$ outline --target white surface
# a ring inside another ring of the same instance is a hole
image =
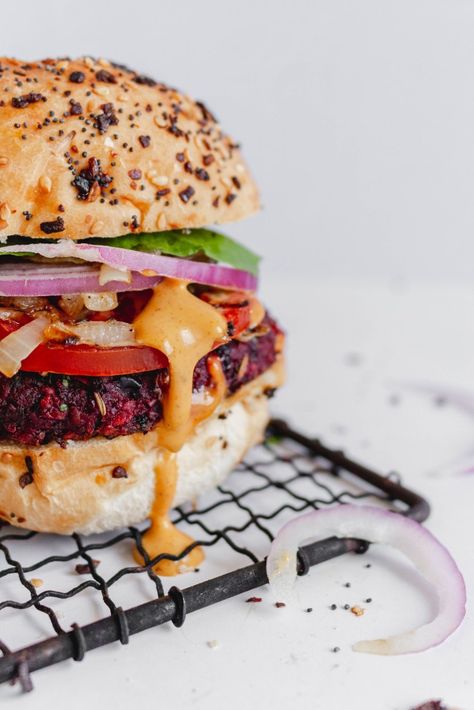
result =
[[[275,403],[277,411],[290,413],[295,424],[383,470],[399,469],[408,483],[427,493],[434,507],[429,527],[452,549],[471,589],[474,579],[472,508],[474,477],[456,475],[449,461],[474,449],[472,421],[452,407],[432,407],[430,400],[404,393],[398,406],[389,406],[390,381],[407,379],[472,386],[474,293],[469,285],[474,260],[473,139],[474,3],[463,0],[282,0],[223,2],[204,0],[116,2],[27,0],[2,5],[2,52],[27,59],[56,54],[109,56],[177,85],[209,103],[228,131],[244,142],[244,152],[262,188],[265,213],[228,231],[265,253],[264,288],[268,302],[290,331],[290,383]],[[1,687],[0,699],[19,709],[106,707],[124,708],[160,705],[210,710],[235,707],[331,710],[404,710],[430,697],[441,697],[464,710],[474,707],[472,671],[473,618],[445,645],[426,654],[404,658],[365,657],[350,652],[351,640],[406,628],[429,615],[430,599],[401,561],[384,550],[372,550],[365,558],[347,557],[324,565],[299,582],[300,608],[276,610],[267,603],[248,605],[241,598],[189,617],[183,629],[161,628],[131,639],[129,647],[116,646],[92,652],[79,667],[70,662],[34,675],[35,694],[21,698],[16,688]],[[375,599],[362,618],[326,608],[331,603],[359,602],[369,595]],[[465,281],[466,286],[401,286],[405,278]],[[320,282],[328,274],[360,281]],[[364,278],[380,276],[384,285],[363,284]],[[337,655],[328,651],[335,644],[343,649]]]
[[[89,54],[114,58],[180,87],[209,104],[227,131],[243,142],[244,153],[261,187],[265,212],[252,223],[235,226],[230,231],[264,252],[269,269],[286,268],[288,244],[298,243],[299,265],[310,273],[346,275],[423,275],[433,278],[472,278],[474,214],[474,93],[471,88],[474,68],[474,3],[464,0],[243,0],[236,2],[212,0],[152,0],[103,2],[67,0],[2,2],[2,52],[27,59],[53,55]]]
[[[299,581],[297,607],[275,610],[266,589],[262,589],[263,604],[245,604],[246,595],[189,616],[182,630],[171,627],[152,630],[132,638],[128,647],[114,646],[91,652],[80,666],[70,662],[34,674],[35,693],[23,698],[16,688],[0,687],[0,701],[10,700],[10,707],[25,710],[67,706],[71,710],[96,706],[107,697],[106,708],[148,707],[152,703],[207,710],[248,707],[330,710],[406,710],[426,699],[441,697],[460,710],[472,710],[474,694],[472,671],[473,617],[469,614],[461,629],[440,647],[419,655],[386,658],[352,653],[349,645],[355,640],[403,630],[427,620],[432,609],[432,598],[402,558],[385,549],[373,549],[365,556],[348,556],[324,564]],[[311,433],[320,433],[329,444],[344,447],[350,454],[384,471],[398,469],[407,483],[426,494],[434,507],[428,526],[450,548],[466,577],[469,593],[474,581],[472,508],[474,478],[444,465],[473,449],[472,421],[452,406],[434,407],[431,399],[402,392],[398,406],[389,405],[389,397],[398,389],[389,386],[390,381],[413,379],[463,386],[472,382],[473,336],[467,332],[474,306],[474,290],[465,288],[395,287],[373,284],[296,281],[268,280],[264,291],[291,334],[289,384],[275,401],[276,411],[289,412],[294,423]],[[343,610],[330,611],[330,603],[359,603],[368,610],[360,619]],[[202,575],[220,567],[210,551]],[[133,597],[133,581],[123,592],[125,602]],[[200,579],[194,574],[178,581],[184,586]],[[24,640],[19,626],[16,646]],[[329,651],[335,645],[342,647],[338,654]],[[310,605],[315,610],[310,614],[302,611]],[[362,603],[370,595],[372,604]]]

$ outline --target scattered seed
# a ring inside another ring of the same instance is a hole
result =
[[[167,224],[167,219],[165,214],[164,213],[160,213],[157,218],[156,223],[157,226],[159,230],[163,230],[166,228]]]
[[[332,648],[332,652],[334,653],[338,653],[341,650],[340,647],[336,646]]]
[[[40,587],[44,584],[43,580],[39,578],[32,578],[30,581],[30,582],[35,588]]]
[[[89,564],[87,563],[80,563],[76,564],[75,569],[76,573],[81,574],[87,574],[91,572],[91,568]],[[93,559],[92,561],[92,565],[93,569],[97,568],[97,567],[100,563],[99,559],[98,561]]]
[[[0,204],[0,220],[8,222],[9,219],[11,215],[11,211],[9,206],[7,202]]]
[[[336,610],[337,609],[337,605],[334,603],[330,605],[330,609],[332,610]]]
[[[351,587],[351,583],[350,582],[346,582],[343,586],[347,588],[350,588]]]
[[[364,609],[363,609],[357,605],[350,608],[351,612],[356,616],[362,616],[364,613]]]
[[[107,409],[104,401],[102,397],[99,392],[94,392],[94,398],[96,402],[97,406],[102,417],[106,416],[107,410]]]
[[[207,646],[212,649],[218,648],[220,644],[219,643],[217,640],[211,640],[207,641]]]
[[[305,609],[306,614],[307,613],[311,613],[313,610],[313,608],[311,607],[309,607]]]
[[[350,605],[348,604],[344,604],[343,609],[348,610],[350,609]]]
[[[50,177],[46,175],[42,175],[39,180],[39,186],[41,190],[45,193],[50,193],[52,188],[52,181]]]
[[[365,603],[370,603],[372,602],[372,598],[368,597],[370,598],[366,598],[365,601],[364,599]]]

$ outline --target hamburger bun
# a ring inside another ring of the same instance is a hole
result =
[[[154,468],[162,453],[156,445],[156,436],[153,432],[117,437],[110,440],[100,437],[84,442],[70,442],[65,449],[55,443],[29,448],[7,443],[0,444],[0,517],[14,525],[44,532],[67,534],[75,532],[89,534],[135,524],[144,520],[150,512],[154,496],[155,475]],[[282,383],[282,364],[280,360],[268,370],[228,400],[224,400],[211,417],[202,422],[177,454],[178,478],[174,506],[190,501],[222,482],[242,459],[250,447],[262,440],[268,420],[268,399],[263,392]],[[114,471],[119,465],[126,473],[126,477],[114,477]],[[29,469],[24,461],[30,456]]]
[[[78,239],[196,227],[238,220],[255,212],[259,207],[258,192],[235,142],[222,132],[215,118],[204,105],[173,89],[128,69],[101,59],[96,61],[87,57],[77,60],[51,59],[35,62],[23,62],[7,58],[0,58],[0,241],[10,235],[44,238],[63,238]]]

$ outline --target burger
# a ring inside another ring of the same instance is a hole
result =
[[[238,220],[259,210],[258,191],[236,144],[222,129],[204,104],[123,65],[87,58],[23,62],[7,58],[0,59],[0,518],[16,526],[53,533],[97,533],[151,519],[142,543],[141,560],[191,551],[179,564],[196,565],[202,554],[189,537],[170,523],[169,510],[218,485],[262,436],[268,421],[268,400],[282,382],[283,333],[256,296],[258,257],[249,249],[208,226]],[[162,559],[159,572],[175,573],[176,564]]]

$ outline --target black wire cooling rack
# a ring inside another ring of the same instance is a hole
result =
[[[376,504],[390,506],[421,522],[429,515],[429,505],[421,496],[402,486],[397,475],[383,476],[347,458],[342,451],[328,449],[316,439],[310,439],[291,429],[283,420],[273,420],[268,428],[266,441],[254,450],[222,486],[204,498],[202,507],[179,507],[174,521],[197,540],[179,556],[161,555],[151,561],[142,546],[142,535],[146,528],[131,527],[118,533],[85,538],[76,534],[69,537],[48,536],[4,526],[0,531],[0,549],[7,563],[0,571],[1,584],[0,611],[2,615],[0,646],[0,682],[19,682],[24,692],[32,690],[31,672],[70,658],[80,662],[88,651],[115,641],[127,644],[130,635],[170,621],[179,628],[184,622],[187,614],[256,588],[267,582],[264,557],[276,531],[291,517],[303,511],[335,503],[369,499]],[[217,571],[218,575],[183,589],[175,585],[165,591],[162,580],[152,570],[159,559],[174,560],[184,558],[196,544],[208,548],[205,566]],[[311,566],[348,552],[363,553],[369,545],[362,540],[332,538],[299,548],[299,575],[307,574]],[[19,626],[28,633],[22,649],[12,652],[7,631],[17,645]],[[134,545],[145,559],[146,566],[131,565]],[[120,603],[119,588],[124,581],[127,587],[127,610]],[[77,621],[79,599],[83,623]]]

